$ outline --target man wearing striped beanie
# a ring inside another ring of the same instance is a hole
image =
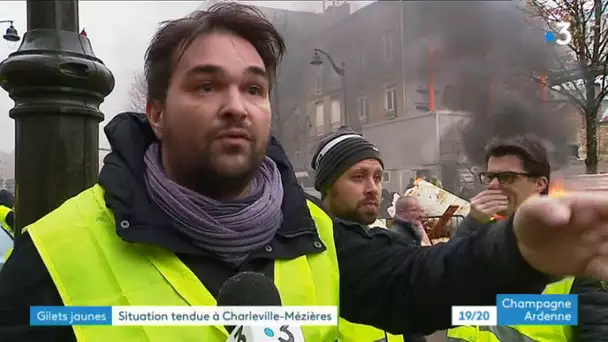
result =
[[[378,216],[382,187],[383,163],[379,150],[376,146],[359,134],[347,127],[343,127],[323,138],[312,157],[312,167],[316,172],[314,188],[321,193],[323,204],[329,213],[339,218],[367,225],[374,223]]]
[[[379,150],[376,146],[359,134],[346,127],[341,128],[322,139],[312,158],[312,168],[316,171],[315,184],[315,189],[321,193],[322,199],[322,205],[329,214],[340,219],[367,226],[373,229],[367,230],[371,234],[382,234],[391,237],[396,241],[400,241],[400,236],[386,229],[374,228],[378,218],[382,189],[382,178],[384,166]],[[409,334],[400,336],[391,335],[385,332],[377,331],[378,334],[384,334],[385,338],[381,341],[406,341],[421,342],[425,341],[425,336],[418,334]],[[345,322],[340,323],[347,326],[353,331],[365,335],[364,331],[376,328]]]

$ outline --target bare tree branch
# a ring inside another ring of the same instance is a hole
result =
[[[127,110],[129,111],[142,113],[146,111],[147,97],[147,84],[143,72],[139,72],[134,75],[131,88],[128,93],[128,97]]]
[[[531,76],[535,81],[543,83],[555,92],[564,96],[579,109],[584,118],[587,156],[585,162],[588,173],[597,173],[599,156],[598,147],[599,141],[598,137],[599,121],[598,115],[603,101],[608,94],[608,81],[605,77],[608,73],[608,23],[603,17],[608,7],[608,3],[601,0],[586,1],[582,0],[529,0],[527,12],[532,14],[532,20],[539,19],[550,28],[557,22],[569,22],[572,40],[566,47],[569,53],[565,58],[574,61],[578,67],[574,70],[567,68],[563,57],[554,49],[557,58],[558,70],[552,70],[553,75],[563,75],[561,80],[555,79],[547,85],[543,79],[536,76]]]

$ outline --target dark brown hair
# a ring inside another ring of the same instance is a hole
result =
[[[486,148],[486,152],[485,161],[488,162],[490,157],[500,157],[508,155],[513,155],[519,157],[522,161],[525,172],[529,173],[533,176],[538,177],[546,177],[549,183],[550,179],[551,169],[548,154],[541,140],[534,136],[530,135],[518,136],[504,139],[502,138],[497,138],[491,141]],[[548,194],[549,187],[547,186],[540,194]]]
[[[184,18],[163,22],[152,39],[145,55],[145,72],[148,92],[147,96],[148,101],[155,100],[165,101],[170,81],[175,66],[185,51],[195,39],[204,34],[215,32],[226,32],[234,34],[250,42],[261,56],[271,82],[274,80],[277,68],[286,49],[284,41],[280,34],[257,8],[237,3],[229,2],[214,5],[205,11],[196,11]]]

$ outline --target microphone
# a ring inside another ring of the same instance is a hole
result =
[[[272,281],[261,273],[251,272],[243,272],[237,274],[226,281],[218,293],[217,306],[281,306],[282,302],[278,290]],[[226,342],[305,342],[301,328],[297,326],[290,326],[286,325],[276,326],[245,326],[241,325],[236,327],[232,326],[225,326],[230,335]]]

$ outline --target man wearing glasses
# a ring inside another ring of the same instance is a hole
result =
[[[540,141],[530,136],[492,141],[486,148],[486,171],[479,174],[479,180],[488,188],[471,199],[471,213],[458,228],[454,237],[462,237],[483,229],[498,219],[511,216],[523,202],[532,196],[548,194],[551,169],[546,150]],[[448,331],[448,342],[474,342],[491,340],[506,341],[561,341],[565,342],[608,341],[608,292],[599,281],[588,279],[570,277],[548,285],[543,293],[548,294],[579,294],[579,326],[507,326],[493,327],[471,326],[459,327]]]
[[[546,151],[541,142],[532,137],[518,137],[506,140],[496,140],[490,143],[486,150],[487,171],[480,173],[479,179],[488,188],[472,198],[471,203],[472,208],[471,214],[477,221],[485,223],[498,216],[508,216],[514,213],[521,204],[531,196],[540,194],[544,195],[548,194],[551,168]]]

